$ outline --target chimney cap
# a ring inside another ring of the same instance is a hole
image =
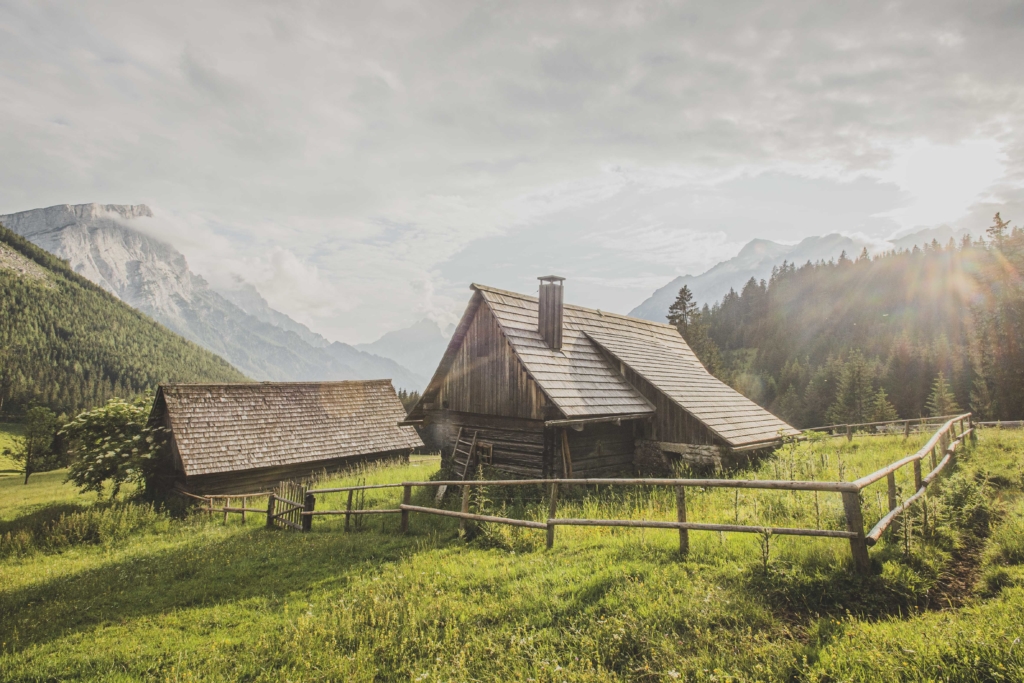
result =
[[[549,275],[545,276],[538,277],[538,280],[548,282],[564,281],[566,278],[554,275]]]

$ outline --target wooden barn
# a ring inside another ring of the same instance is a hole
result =
[[[340,470],[360,462],[405,456],[423,443],[413,428],[398,425],[406,413],[389,379],[329,382],[204,384],[168,384],[159,386],[149,422],[165,426],[171,435],[164,451],[170,480],[161,483],[204,494],[253,492],[268,489],[281,481],[299,479],[317,472]]]
[[[737,454],[775,447],[783,436],[799,432],[709,374],[673,326],[585,308],[563,304],[563,277],[540,277],[539,298],[474,284],[471,300],[428,387],[402,424],[415,425],[429,447],[441,449],[458,476],[463,475],[470,457],[517,476],[590,478],[669,469],[673,458],[710,466]]]

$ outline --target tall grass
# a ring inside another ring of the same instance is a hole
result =
[[[766,565],[757,535],[692,532],[690,557],[679,558],[675,531],[560,528],[554,551],[543,551],[543,532],[486,524],[460,537],[457,521],[413,514],[410,535],[397,534],[398,516],[381,516],[346,535],[338,518],[316,518],[311,534],[264,531],[262,518],[167,519],[95,542],[69,544],[0,559],[0,680],[137,680],[567,681],[1024,680],[1019,639],[1024,639],[1024,590],[1012,582],[974,591],[967,607],[941,610],[929,597],[945,589],[943,575],[959,571],[958,553],[973,552],[980,574],[992,568],[1013,568],[1021,487],[1016,468],[1024,453],[1024,438],[1018,433],[989,431],[929,496],[929,526],[924,528],[920,509],[911,514],[909,545],[894,537],[872,550],[875,574],[860,577],[848,571],[848,543],[832,539],[771,538]],[[852,478],[915,449],[898,436],[800,445],[740,476],[774,478],[830,476]],[[810,522],[814,499],[777,492],[749,492],[737,502],[727,491],[688,492],[691,519]],[[560,514],[622,518],[675,519],[671,493],[642,487],[611,491],[579,488],[567,492]],[[490,487],[472,502],[479,509],[542,519],[546,514],[545,491]],[[420,460],[406,465],[369,467],[320,485],[429,479],[437,460]],[[366,506],[395,507],[402,490],[367,491]],[[317,508],[344,508],[346,494],[318,496]],[[417,502],[431,504],[432,489],[417,491]],[[987,509],[962,515],[964,504]],[[825,523],[839,524],[837,506]],[[458,507],[457,494],[445,504]]]

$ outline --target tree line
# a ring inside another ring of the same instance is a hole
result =
[[[985,239],[970,238],[870,256],[865,249],[855,260],[844,254],[836,261],[776,266],[769,281],[750,279],[740,292],[731,291],[719,302],[698,308],[684,286],[668,315],[711,373],[797,427],[918,417],[970,410],[985,420],[1024,420],[1024,230],[1009,225],[997,212]]]

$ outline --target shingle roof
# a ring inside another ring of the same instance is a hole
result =
[[[487,303],[526,369],[553,403],[569,418],[653,412],[651,404],[610,365],[601,352],[599,346],[630,367],[734,448],[778,439],[779,433],[796,434],[796,430],[709,374],[675,328],[668,325],[570,305],[564,305],[563,347],[559,350],[548,348],[537,329],[538,315],[538,298],[479,285],[472,285]]]
[[[418,447],[423,445],[414,428],[396,426],[406,415],[389,379],[333,382],[216,384],[169,384],[160,386],[154,411],[166,410],[186,475],[190,476],[294,464]]]
[[[659,339],[644,339],[639,335],[621,336],[598,332],[586,332],[587,336],[617,359],[624,363],[705,425],[732,447],[739,447],[778,440],[780,434],[797,435],[798,431],[713,376],[701,364],[684,362],[678,344],[665,344]],[[679,342],[685,343],[679,336]]]

